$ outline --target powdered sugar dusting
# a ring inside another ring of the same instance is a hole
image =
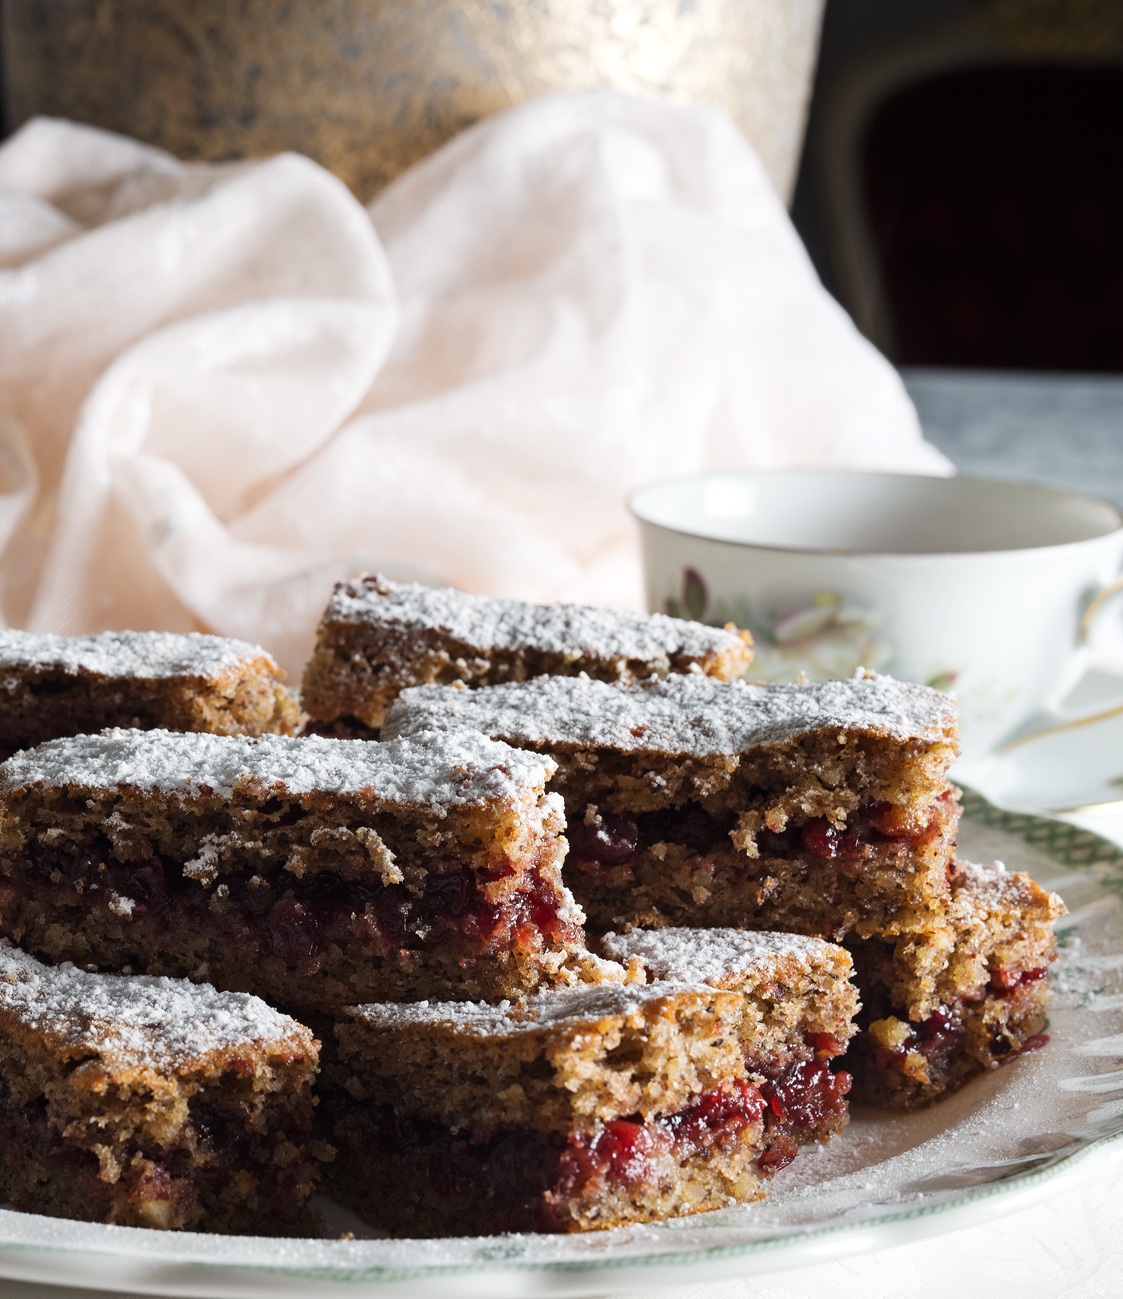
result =
[[[604,1018],[634,1015],[645,1003],[682,993],[712,994],[714,990],[698,982],[670,981],[652,985],[618,984],[586,985],[543,992],[517,1003],[505,1001],[493,1005],[482,1003],[421,1002],[406,1004],[379,1003],[347,1008],[346,1013],[353,1019],[377,1029],[397,1030],[438,1027],[470,1037],[509,1037],[549,1029],[594,1023]]]
[[[1009,873],[1001,860],[979,865],[957,858],[953,880],[957,899],[967,898],[975,908],[1020,910],[1033,904],[1035,900],[1043,898],[1044,892],[1024,873]]]
[[[860,672],[850,679],[820,683],[766,685],[721,681],[698,675],[676,675],[622,687],[580,677],[542,677],[530,682],[497,685],[470,691],[438,686],[420,686],[403,691],[383,724],[383,737],[409,735],[437,727],[472,730],[516,743],[612,748],[624,752],[688,753],[699,756],[741,753],[757,745],[774,744],[823,729],[932,741],[954,737],[955,707],[952,696],[878,674]]]
[[[477,734],[422,734],[390,743],[267,735],[253,737],[114,728],[101,733],[53,740],[15,755],[0,766],[0,794],[33,785],[101,790],[126,786],[189,797],[209,793],[228,798],[238,791],[253,795],[299,796],[320,793],[357,797],[377,807],[404,803],[438,809],[497,801],[509,804],[540,791],[557,766],[551,758],[515,749]]]
[[[312,1037],[307,1029],[250,994],[220,992],[209,985],[162,977],[86,973],[69,963],[48,967],[0,938],[0,1010],[58,1047],[87,1049],[100,1055],[108,1065],[181,1069],[208,1053],[284,1046],[301,1054],[312,1054]]]
[[[59,671],[69,675],[91,675],[159,680],[178,678],[207,679],[228,674],[233,670],[263,663],[270,672],[280,675],[278,665],[264,649],[245,642],[206,634],[122,631],[70,637],[0,629],[0,670],[26,669]]]
[[[602,940],[603,950],[611,959],[624,963],[637,956],[653,979],[717,985],[728,979],[754,975],[766,979],[782,963],[789,968],[794,959],[805,974],[835,965],[844,952],[836,946],[820,939],[779,932],[750,932],[728,929],[670,928],[655,930],[636,930],[626,934],[608,933]]]
[[[698,658],[744,648],[737,633],[663,615],[566,604],[539,605],[527,602],[467,594],[452,588],[435,589],[416,584],[396,584],[380,577],[346,581],[337,586],[323,620],[374,624],[412,630],[437,629],[480,651],[498,650],[523,651],[530,649],[576,658],[591,657],[607,660],[640,660],[665,671],[671,656]]]

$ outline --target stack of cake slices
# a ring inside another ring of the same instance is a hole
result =
[[[214,637],[121,633],[70,639],[0,632],[8,688],[0,715],[0,936],[0,1190],[17,1208],[126,1225],[297,1234],[316,1229],[307,1197],[321,1187],[377,1229],[404,1236],[599,1229],[755,1200],[805,1142],[825,1140],[845,1125],[851,1084],[875,1104],[916,1107],[1041,1043],[1054,920],[1062,905],[1022,876],[955,862],[954,713],[947,695],[869,675],[818,686],[752,686],[740,679],[752,659],[746,634],[658,616],[495,600],[366,578],[337,588],[304,677],[303,721],[274,661],[259,648]]]
[[[865,1031],[846,1058],[858,1098],[911,1109],[1042,1043],[1049,963],[1056,957],[1052,926],[1064,905],[1024,876],[956,861],[955,836],[960,807],[946,774],[957,753],[954,701],[941,692],[861,671],[852,680],[809,685],[756,685],[689,674],[618,686],[580,677],[556,677],[471,690],[428,685],[403,691],[383,723],[382,736],[400,738],[440,729],[486,735],[559,761],[552,785],[564,798],[570,850],[562,872],[607,954],[622,955],[637,932],[683,926],[793,932],[844,944],[854,959]]]
[[[211,820],[189,848],[175,838],[196,797],[213,809],[221,801],[181,746],[289,743],[301,716],[276,663],[261,648],[213,636],[122,632],[71,638],[2,631],[0,644],[5,690],[0,701],[0,746],[10,758],[0,768],[0,1103],[0,1193],[20,1210],[147,1228],[295,1234],[317,1229],[306,1203],[334,1149],[318,1135],[314,1089],[320,1046],[308,1027],[232,982],[206,983],[205,965],[188,971],[179,960],[200,944],[179,896],[191,888],[188,860],[209,861]],[[150,960],[152,943],[170,952]]]

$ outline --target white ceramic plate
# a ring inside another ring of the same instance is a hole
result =
[[[1084,815],[1112,818],[1123,815],[1123,675],[1094,670],[1066,702],[1066,710],[1053,718],[1042,716],[1039,726],[1029,726],[1028,733],[970,765],[957,769],[957,777],[997,805],[1016,810]],[[1113,827],[1107,832],[1118,839]]]
[[[1050,1046],[977,1081],[941,1105],[911,1116],[858,1110],[844,1133],[827,1147],[806,1149],[773,1183],[773,1196],[761,1203],[651,1226],[566,1237],[509,1236],[428,1241],[261,1239],[158,1232],[73,1223],[0,1209],[0,1277],[167,1295],[431,1296],[441,1299],[585,1295],[751,1274],[881,1248],[1005,1215],[1083,1178],[1100,1163],[1123,1156],[1123,959],[1123,851],[1083,829],[1030,815],[1004,812],[969,793],[960,842],[964,855],[977,860],[999,858],[1062,893],[1071,912],[1059,925],[1063,955],[1055,969]],[[337,1234],[357,1224],[338,1214],[332,1222]]]

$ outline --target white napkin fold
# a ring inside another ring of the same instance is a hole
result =
[[[641,601],[635,532],[622,502],[630,488],[655,478],[724,466],[822,466],[944,473],[950,466],[923,438],[899,379],[822,288],[753,150],[725,115],[595,91],[541,99],[478,124],[393,184],[365,211],[338,180],[297,155],[229,165],[187,165],[144,145],[78,125],[38,118],[0,146],[0,616],[7,624],[70,633],[122,627],[212,630],[264,643],[298,674],[333,580],[364,567],[518,597],[637,605]]]

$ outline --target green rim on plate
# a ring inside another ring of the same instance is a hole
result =
[[[1071,867],[1097,867],[1116,868],[1123,886],[1123,849],[1093,832],[1067,822],[1039,815],[1005,810],[991,803],[973,790],[964,787],[961,800],[965,815],[991,827],[1003,830],[1033,846],[1041,848],[1059,863]]]

